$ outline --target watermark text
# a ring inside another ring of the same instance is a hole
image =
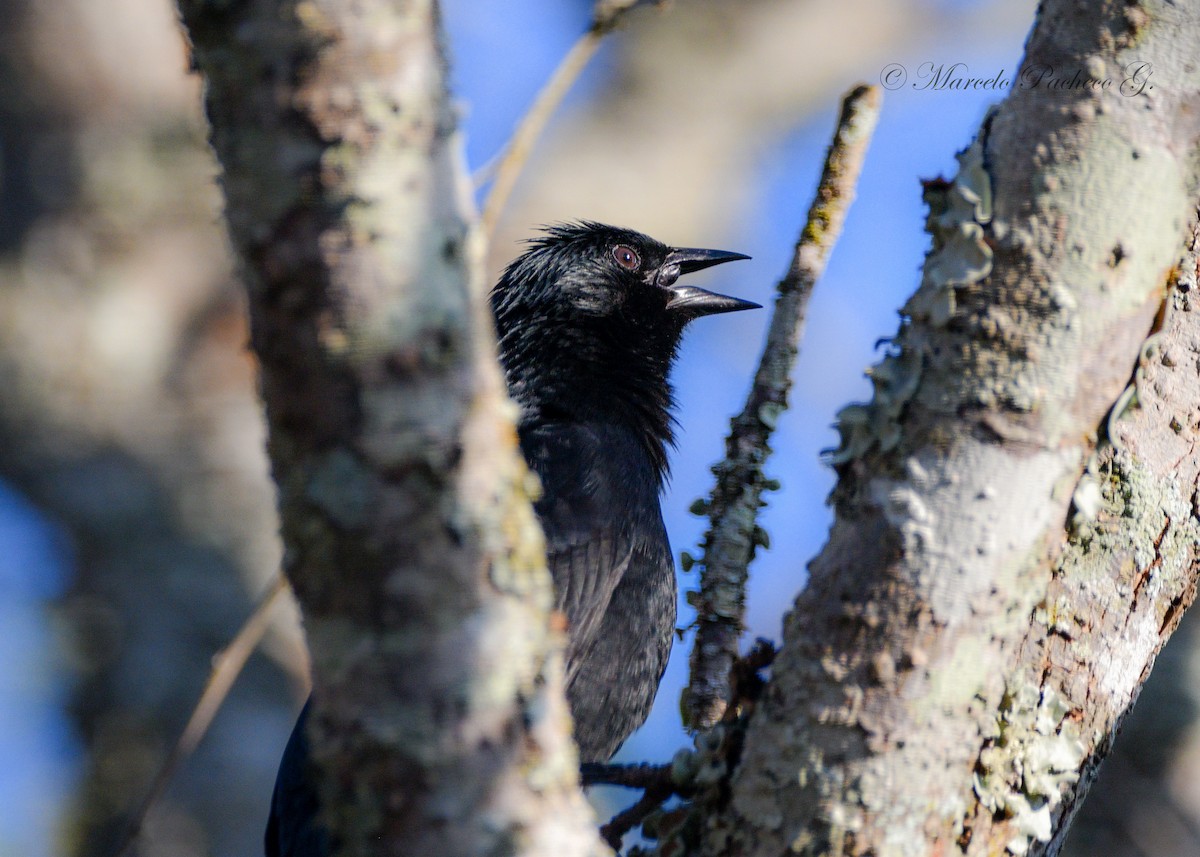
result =
[[[1022,68],[1015,78],[1003,68],[993,72],[975,73],[964,63],[922,63],[912,75],[906,67],[898,63],[889,64],[880,72],[880,82],[885,89],[896,90],[907,88],[918,91],[939,92],[1037,90],[1064,92],[1084,90],[1114,91],[1125,97],[1141,96],[1153,89],[1151,63],[1139,60],[1128,64],[1118,73],[1098,76],[1079,68],[1066,68],[1045,64],[1034,64]]]

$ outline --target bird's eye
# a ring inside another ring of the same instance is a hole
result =
[[[638,269],[641,261],[637,253],[631,248],[625,245],[618,245],[613,248],[612,253],[616,261],[624,268],[632,271]]]

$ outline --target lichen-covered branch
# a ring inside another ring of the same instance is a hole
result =
[[[730,681],[743,624],[748,566],[758,545],[767,537],[757,523],[762,493],[770,484],[762,469],[770,452],[769,441],[780,414],[784,411],[809,298],[841,230],[880,109],[880,92],[875,86],[858,86],[846,96],[807,222],[797,243],[789,269],[777,287],[778,295],[754,382],[742,412],[732,420],[725,458],[712,469],[717,479],[710,500],[700,504],[711,522],[701,547],[697,631],[690,662],[691,677],[682,708],[689,728],[705,730],[720,720],[730,699]]]
[[[1193,595],[1199,527],[1193,502],[1195,414],[1200,398],[1190,345],[1178,346],[1170,360],[1192,367],[1160,390],[1171,403],[1152,417],[1178,440],[1143,446],[1122,435],[1120,451],[1096,448],[1109,413],[1128,385],[1162,375],[1146,342],[1165,303],[1179,306],[1175,270],[1198,196],[1200,71],[1192,60],[1200,21],[1155,2],[1090,5],[1043,2],[1015,87],[960,156],[957,177],[925,185],[933,245],[889,356],[873,369],[874,398],[841,412],[835,524],[786,623],[769,690],[752,717],[728,796],[708,813],[701,850],[705,854],[1039,854],[1055,848],[1065,809],[1078,800],[1163,640]],[[1077,74],[1109,85],[1032,85],[1033,70],[1049,68],[1063,80]],[[1166,316],[1192,328],[1194,312]]]
[[[223,174],[227,219],[249,292],[253,347],[259,358],[288,575],[303,609],[313,665],[312,743],[325,821],[342,856],[389,853],[570,855],[602,852],[580,792],[561,684],[558,639],[547,620],[552,589],[490,335],[481,282],[480,248],[449,97],[437,6],[430,0],[341,2],[179,0],[197,63],[207,82],[206,107]]]

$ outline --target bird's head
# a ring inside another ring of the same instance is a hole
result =
[[[565,324],[573,317],[584,325],[603,319],[638,330],[671,333],[676,339],[687,321],[706,315],[756,308],[760,305],[679,282],[680,277],[721,263],[749,258],[743,254],[717,250],[669,247],[641,232],[590,222],[549,226],[544,235],[532,240],[530,249],[510,265],[493,291],[492,299],[502,336],[508,315],[515,310],[525,321],[540,316]]]
[[[739,253],[702,249],[673,248],[635,231],[589,222],[552,226],[507,268],[490,295],[499,341],[499,354],[511,395],[522,408],[523,419],[598,419],[622,422],[636,429],[659,473],[666,472],[665,446],[672,440],[672,391],[667,377],[685,325],[697,317],[759,307],[754,303],[679,282],[682,276],[711,266],[748,257]]]

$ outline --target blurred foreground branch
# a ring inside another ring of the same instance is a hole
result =
[[[240,4],[185,0],[179,2],[206,85],[206,108],[221,166],[229,229],[247,279],[253,346],[259,358],[289,577],[304,614],[314,673],[310,738],[325,823],[339,855],[391,853],[572,855],[601,850],[581,793],[562,689],[560,638],[550,627],[551,585],[486,316],[479,235],[472,222],[468,186],[446,85],[438,9],[430,0],[295,3],[255,0]]]

